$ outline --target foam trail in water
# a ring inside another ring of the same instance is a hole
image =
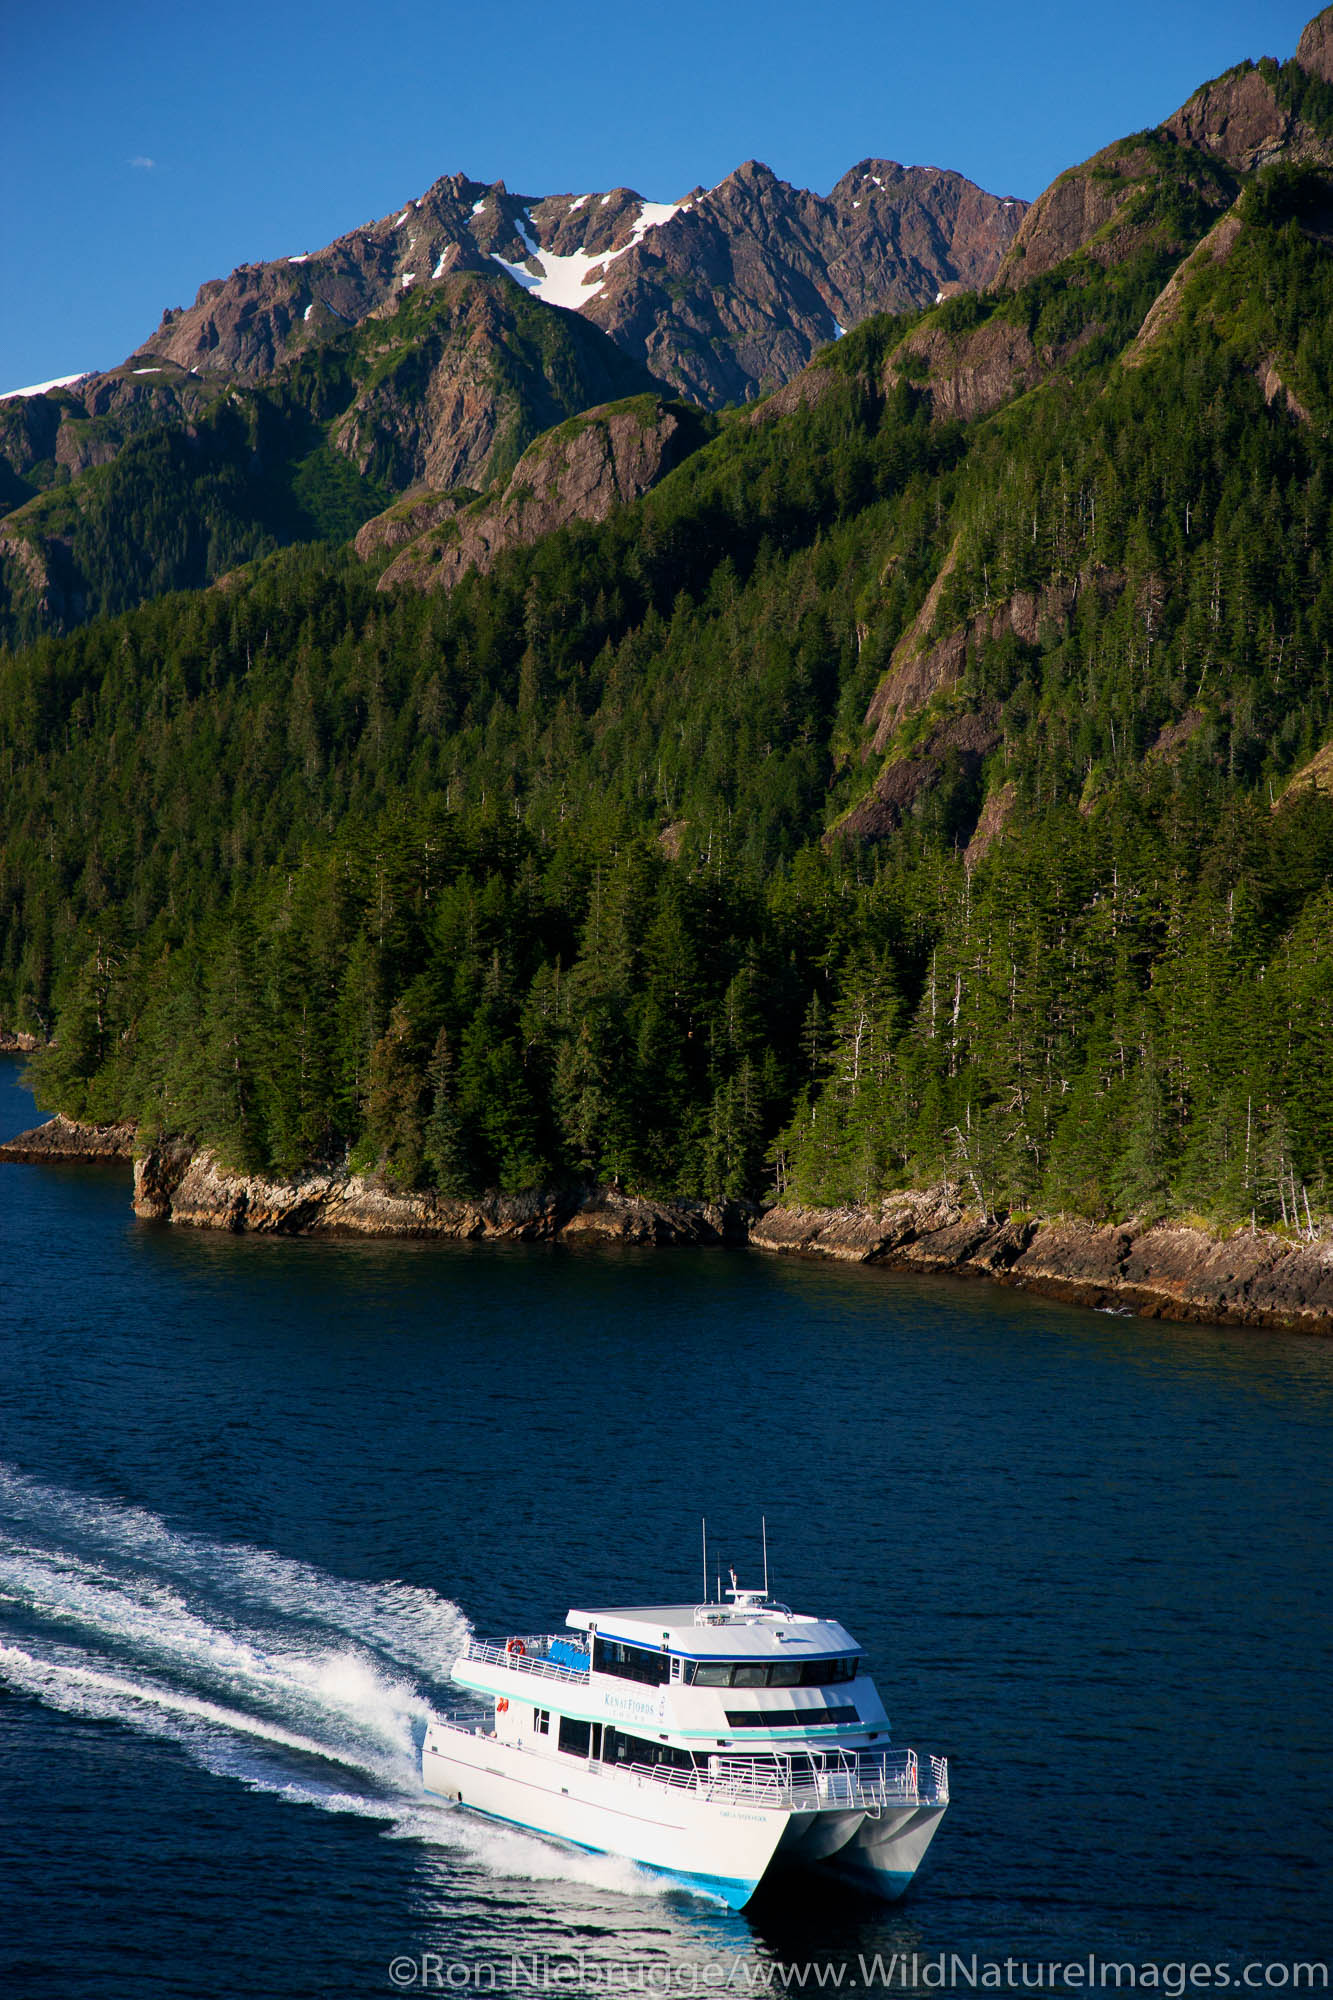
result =
[[[332,1578],[303,1563],[245,1544],[222,1544],[171,1529],[159,1517],[143,1509],[92,1499],[51,1487],[0,1463],[0,1517],[40,1537],[90,1547],[179,1579],[224,1589],[237,1600],[347,1632],[404,1666],[431,1677],[446,1675],[471,1628],[458,1606],[426,1589],[398,1582],[364,1583]]]
[[[204,1769],[295,1802],[369,1817],[392,1836],[429,1842],[492,1876],[524,1881],[569,1881],[622,1894],[654,1893],[659,1884],[628,1861],[569,1850],[519,1831],[498,1827],[429,1800],[421,1791],[418,1752],[433,1706],[417,1677],[440,1685],[470,1628],[459,1607],[418,1586],[346,1582],[269,1551],[180,1533],[149,1512],[62,1491],[0,1465],[0,1655],[0,1682],[72,1717],[105,1721],[177,1746]]]

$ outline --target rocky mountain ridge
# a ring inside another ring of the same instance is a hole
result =
[[[675,203],[653,203],[624,186],[602,193],[529,198],[458,175],[447,175],[397,213],[353,230],[321,250],[237,270],[202,286],[192,307],[171,310],[127,366],[169,363],[201,374],[220,368],[247,380],[261,380],[285,359],[334,329],[391,311],[402,293],[464,271],[502,270],[544,302],[583,313],[673,392],[710,407],[751,398],[780,386],[841,330],[873,312],[927,305],[945,289],[982,285],[993,274],[1025,211],[1022,200],[989,195],[956,173],[871,159],[858,163],[824,198],[784,182],[762,163],[748,161],[711,190],[697,189]]]
[[[118,369],[0,404],[0,631],[13,638],[61,628],[168,588],[204,584],[286,540],[349,536],[386,501],[419,500],[418,531],[449,539],[477,491],[505,480],[534,438],[578,410],[664,384],[707,409],[771,392],[773,414],[818,397],[829,381],[809,361],[848,327],[887,308],[932,307],[889,357],[877,393],[908,381],[940,422],[970,423],[1037,385],[1108,334],[1104,316],[1076,308],[1096,293],[1096,278],[1169,251],[1184,262],[1139,332],[1144,348],[1161,334],[1202,238],[1216,260],[1235,240],[1237,199],[1257,166],[1333,158],[1333,39],[1325,13],[1309,25],[1291,62],[1245,63],[1203,87],[1159,127],[1113,144],[1058,178],[1033,206],[986,194],[957,174],[866,159],[823,197],[789,186],[756,161],[674,203],[652,204],[630,189],[532,199],[451,174],[399,210],[327,245],[210,280]],[[390,577],[438,586],[453,570],[403,556]],[[1306,408],[1271,354],[1264,394]],[[1064,286],[1054,313],[1031,301],[1042,282]],[[186,517],[162,490],[189,486]],[[104,545],[101,577],[86,551]]]

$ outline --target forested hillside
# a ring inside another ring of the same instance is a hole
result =
[[[1020,240],[1037,272],[907,319],[867,321],[766,405],[739,411],[642,501],[505,553],[443,595],[376,589],[376,571],[328,544],[270,555],[223,589],[175,596],[0,659],[2,1020],[57,1037],[35,1066],[46,1099],[72,1114],[192,1136],[234,1163],[288,1171],[313,1158],[377,1167],[392,1184],[454,1192],[612,1178],[637,1191],[856,1199],[949,1176],[986,1208],[1296,1221],[1333,1207],[1333,521],[1333,183],[1314,149],[1253,172],[1162,135],[1142,135],[1078,171],[1114,196],[1088,233],[1046,262],[1039,202]],[[1302,98],[1303,135],[1324,112],[1313,87]]]
[[[511,472],[526,446],[549,427],[595,404],[651,388],[651,378],[592,324],[534,301],[499,271],[448,278],[429,293],[403,292],[384,313],[354,328],[334,327],[257,385],[219,370],[204,379],[167,364],[125,368],[80,391],[0,404],[0,505],[13,507],[0,524],[0,637],[13,643],[123,610],[171,590],[205,587],[254,558],[311,538],[340,543],[401,494],[432,483],[464,499]]]

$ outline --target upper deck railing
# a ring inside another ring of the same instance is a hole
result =
[[[584,1664],[580,1667],[573,1663],[580,1654],[574,1642],[559,1634],[518,1635],[503,1639],[487,1639],[469,1638],[459,1658],[502,1667],[527,1675],[570,1683],[586,1682],[589,1678],[588,1655],[583,1654]],[[566,1657],[551,1657],[552,1646],[564,1649]]]

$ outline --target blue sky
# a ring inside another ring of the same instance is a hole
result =
[[[0,1],[0,71],[6,79],[0,146],[0,390],[120,361],[153,330],[164,306],[190,303],[200,282],[245,262],[316,248],[457,170],[531,195],[631,185],[650,198],[671,199],[757,156],[788,180],[822,191],[867,154],[958,169],[996,193],[1035,196],[1056,173],[1113,138],[1162,119],[1202,81],[1245,56],[1290,55],[1315,0],[1126,0],[1094,11],[1073,0],[848,0],[832,5],[756,0],[632,12],[602,0],[497,0],[486,8],[443,0],[237,0],[206,10],[107,0]]]

